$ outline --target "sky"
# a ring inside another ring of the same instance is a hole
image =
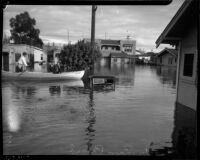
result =
[[[158,52],[165,47],[171,47],[167,45],[161,45],[156,49],[155,42],[159,36],[183,3],[185,0],[174,0],[168,5],[102,5],[98,5],[96,13],[95,36],[96,39],[112,39],[121,40],[126,39],[127,35],[129,35],[131,39],[136,40],[136,49],[141,49],[147,51],[153,51]],[[67,44],[68,40],[74,43],[84,38],[90,38],[91,34],[91,5],[22,5],[9,5],[4,9],[3,16],[3,33],[10,37],[10,29],[9,22],[10,18],[14,17],[18,14],[28,11],[31,18],[35,18],[36,22],[35,28],[40,29],[40,37],[44,43],[53,42],[63,44]]]

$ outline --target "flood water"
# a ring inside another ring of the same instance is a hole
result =
[[[3,153],[7,155],[22,155],[45,154],[49,155],[54,154],[79,154],[91,155],[99,154],[120,155],[118,154],[149,155],[148,150],[151,144],[158,144],[162,147],[168,147],[172,146],[172,135],[174,128],[174,118],[176,91],[175,87],[176,79],[176,68],[172,67],[138,66],[140,65],[113,65],[109,66],[96,66],[95,73],[110,74],[117,76],[116,85],[114,90],[92,90],[87,87],[87,82],[79,81],[67,82],[48,82],[44,83],[34,82],[2,82],[3,126]]]

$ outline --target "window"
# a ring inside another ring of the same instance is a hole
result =
[[[115,61],[113,62],[117,62],[117,58],[112,59]]]
[[[116,50],[120,50],[120,47],[118,46],[117,45]]]
[[[184,58],[184,62],[183,75],[185,76],[192,77],[193,73],[193,68],[194,54],[185,54]]]
[[[125,52],[132,52],[132,47],[130,46],[125,46],[124,49]]]
[[[41,54],[41,60],[43,60],[43,54]]]

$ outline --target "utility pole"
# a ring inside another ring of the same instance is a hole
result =
[[[94,53],[95,39],[95,15],[97,8],[97,6],[93,5],[92,6],[92,12],[91,27],[91,46],[92,60],[92,70],[94,74]]]
[[[105,33],[105,40],[106,38],[106,31]]]

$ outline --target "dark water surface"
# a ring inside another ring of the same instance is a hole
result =
[[[3,117],[3,150],[4,154],[25,154],[29,155],[36,154],[122,154],[147,155],[150,144],[159,144],[159,146],[172,146],[172,135],[174,128],[174,120],[176,89],[175,90],[176,74],[176,69],[172,67],[161,67],[126,65],[123,66],[117,65],[103,67],[97,66],[95,72],[98,73],[115,75],[117,79],[116,83],[115,90],[103,90],[93,91],[87,88],[85,83],[81,81],[71,82],[35,83],[37,82],[2,82],[2,89]]]

